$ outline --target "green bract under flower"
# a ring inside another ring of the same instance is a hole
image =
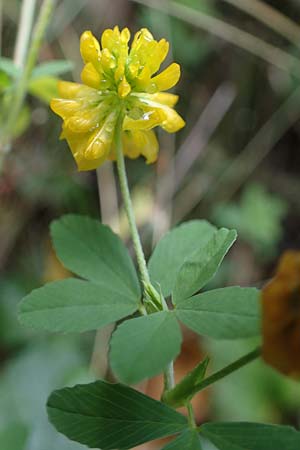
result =
[[[129,50],[130,31],[126,28],[120,32],[118,27],[104,31],[101,38],[101,46],[89,30],[82,34],[80,42],[80,51],[85,64],[81,74],[83,84],[59,81],[59,97],[51,101],[51,109],[64,120],[61,138],[66,138],[80,171],[98,168],[106,159],[115,159],[115,154],[113,142],[117,123],[121,116],[123,152],[127,156],[134,159],[143,154],[149,164],[157,160],[158,144],[153,128],[159,126],[170,133],[178,131],[186,124],[173,108],[179,97],[162,91],[170,89],[178,82],[180,75],[180,66],[174,62],[160,73],[156,74],[168,54],[169,44],[164,38],[157,42],[146,28],[136,33]]]

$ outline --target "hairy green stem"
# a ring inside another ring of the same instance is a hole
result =
[[[115,141],[117,162],[117,167],[120,185],[125,209],[128,221],[139,268],[142,284],[143,282],[144,293],[145,297],[152,297],[153,301],[160,302],[163,309],[168,309],[164,299],[161,298],[151,283],[142,246],[135,219],[128,183],[122,144],[122,128],[123,116],[120,112],[120,117],[117,124],[116,129]],[[165,391],[174,388],[174,373],[173,362],[171,362],[164,373]],[[147,311],[144,304],[141,304],[139,310],[142,315],[147,315]]]
[[[25,66],[19,79],[12,99],[11,106],[7,119],[1,132],[0,149],[0,154],[9,151],[9,147],[13,130],[17,119],[23,105],[26,96],[28,84],[33,69],[36,63],[40,47],[42,43],[54,6],[56,0],[44,0],[34,28],[31,44],[29,49]]]
[[[194,395],[198,392],[202,390],[212,384],[220,380],[239,369],[253,361],[258,358],[261,354],[261,348],[257,348],[237,360],[206,378],[200,383],[195,387],[195,392],[191,393]]]
[[[197,427],[194,414],[193,408],[191,403],[189,402],[186,407],[187,407],[188,415],[188,421],[191,428],[195,428]]]
[[[115,138],[116,145],[117,167],[120,185],[126,213],[129,225],[134,247],[136,255],[141,278],[144,288],[151,285],[144,254],[140,238],[137,227],[134,213],[130,194],[129,190],[128,183],[125,166],[124,155],[123,153],[121,136],[122,130],[122,117],[118,124],[116,128],[116,140]]]

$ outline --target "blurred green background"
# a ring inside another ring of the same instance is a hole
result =
[[[129,27],[133,32],[142,27],[148,27],[156,38],[165,37],[172,43],[169,58],[181,64],[182,78],[175,92],[181,96],[177,108],[188,124],[177,136],[160,133],[160,156],[157,164],[147,167],[142,160],[126,161],[138,221],[147,253],[164,232],[177,223],[194,218],[205,218],[217,225],[237,228],[239,239],[210,286],[239,285],[261,287],[272,275],[277,259],[284,249],[300,247],[300,5],[298,0],[259,1],[255,0],[139,0],[58,0],[38,61],[67,60],[60,78],[79,81],[82,65],[79,52],[79,36],[89,28],[99,38],[104,29],[116,25]],[[128,231],[123,213],[118,221],[116,205],[120,200],[118,190],[114,188],[113,167],[108,163],[97,172],[78,173],[65,141],[58,141],[61,123],[48,107],[49,98],[55,94],[56,86],[54,78],[32,85],[16,127],[16,136],[0,179],[0,450],[79,450],[85,448],[57,434],[48,423],[44,406],[47,396],[52,389],[92,378],[90,364],[95,334],[49,336],[21,328],[17,320],[17,304],[26,293],[43,283],[67,275],[52,253],[47,228],[52,219],[69,212],[88,214],[111,224],[128,242]],[[276,422],[300,426],[300,385],[281,376],[257,361],[210,389],[199,405],[199,420],[219,419]],[[2,58],[13,58],[22,2],[14,0],[0,0],[0,37]],[[252,348],[253,342],[213,342],[199,341],[199,352],[213,356],[211,370],[222,366]],[[91,364],[95,370],[105,372],[105,345],[99,342]],[[0,99],[10,81],[2,59],[0,66]],[[3,103],[0,118],[6,113]]]

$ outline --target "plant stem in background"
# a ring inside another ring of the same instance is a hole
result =
[[[101,219],[102,223],[106,224],[112,228],[114,232],[119,233],[118,212],[118,203],[116,185],[112,162],[107,162],[96,170],[99,200],[99,204],[101,213]],[[106,379],[108,368],[108,361],[109,343],[115,324],[110,324],[96,331],[94,342],[90,364],[90,368],[93,375],[97,378]]]
[[[197,200],[199,202],[205,199],[209,202],[212,197],[224,202],[228,201],[253,172],[269,153],[286,132],[300,119],[300,88],[298,87],[293,92],[270,117],[258,131],[245,147],[237,156],[228,168],[222,171],[222,173],[218,178],[213,180],[201,197],[199,196]]]
[[[193,395],[207,387],[212,384],[220,380],[239,369],[258,358],[261,354],[261,348],[256,348],[256,349],[247,354],[220,370],[216,372],[210,376],[206,378],[200,383],[196,386],[195,391]]]
[[[24,67],[26,60],[27,52],[31,34],[32,30],[32,26],[34,18],[36,4],[36,0],[23,0],[22,3],[16,41],[13,60],[15,65],[20,68]]]
[[[174,365],[173,360],[168,366],[164,373],[164,392],[165,392],[173,388],[174,388],[175,384],[174,375]]]
[[[15,93],[12,99],[11,106],[6,123],[1,131],[0,150],[0,156],[3,160],[3,154],[9,150],[12,132],[21,109],[27,92],[27,85],[34,67],[36,63],[40,47],[42,43],[45,33],[48,24],[53,10],[54,8],[55,0],[44,0],[34,28],[31,44],[28,52],[27,59],[24,69],[16,86]]]
[[[222,0],[245,12],[266,25],[275,32],[280,34],[296,46],[300,46],[300,28],[298,24],[292,20],[270,5],[262,1],[256,0],[248,0],[244,1],[238,0]]]
[[[292,72],[300,78],[299,59],[288,53],[243,30],[217,18],[174,1],[167,2],[163,2],[155,0],[131,0],[137,3],[154,8],[204,30],[230,43],[243,49],[264,60],[282,70],[289,72],[294,71]]]

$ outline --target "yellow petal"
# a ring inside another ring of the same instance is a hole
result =
[[[84,67],[81,73],[81,76],[82,82],[92,88],[96,89],[100,89],[101,79],[101,77],[99,73],[95,68],[93,64],[89,62]]]
[[[151,79],[151,82],[155,84],[157,88],[158,91],[164,91],[169,89],[173,87],[178,81],[180,77],[180,66],[176,63],[172,63],[172,64],[168,66],[165,70],[156,76]]]
[[[150,70],[148,66],[145,66],[141,72],[138,76],[134,81],[134,84],[135,90],[140,91],[145,91],[146,89],[150,90],[151,76]],[[155,91],[156,90],[156,86],[157,85],[153,84],[152,85]]]
[[[163,114],[157,109],[158,110],[152,111],[144,112],[141,118],[137,119],[134,119],[128,116],[125,116],[123,123],[123,130],[132,130],[130,131],[139,130],[149,130],[156,126],[160,125],[165,118],[165,115]]]
[[[101,64],[104,70],[110,70],[115,68],[116,66],[116,59],[113,55],[108,48],[104,48],[101,55]]]
[[[83,111],[79,111],[78,113],[71,116],[65,122],[66,127],[71,131],[75,133],[86,133],[91,131],[96,128],[99,122],[99,112],[97,108],[87,109]]]
[[[114,111],[107,116],[98,129],[94,131],[90,138],[87,146],[85,150],[85,157],[88,159],[96,159],[106,157],[110,151],[113,138],[114,134],[117,117],[117,113]]]
[[[166,115],[166,119],[162,122],[161,127],[166,131],[170,133],[173,133],[178,131],[185,126],[185,122],[182,118],[174,109],[167,107],[164,108],[164,112]]]
[[[118,83],[123,80],[125,69],[125,64],[123,62],[119,62],[117,67],[114,73],[114,79],[116,83]]]
[[[119,84],[118,89],[118,93],[121,98],[125,98],[131,91],[131,87],[129,83],[127,81],[125,75],[122,80]]]
[[[120,36],[121,43],[126,44],[129,42],[130,38],[130,32],[128,28],[127,27],[125,28],[121,31]]]
[[[95,169],[101,165],[106,159],[105,155],[95,159],[87,159],[85,156],[85,150],[91,137],[91,133],[81,133],[83,134],[74,133],[67,128],[65,126],[63,129],[62,138],[66,139],[70,148],[79,170],[83,171]]]
[[[139,64],[135,62],[130,62],[132,63],[129,63],[127,68],[128,70],[128,75],[130,79],[135,79],[133,78],[137,77],[139,70]]]
[[[120,42],[120,32],[118,27],[117,26],[113,28],[115,29],[107,29],[102,33],[101,40],[101,45],[102,49],[106,48],[110,50],[113,54],[113,50],[115,50],[118,46]]]
[[[86,63],[90,62],[90,63],[94,64],[94,66],[98,68],[100,60],[100,46],[98,41],[93,35],[91,31],[86,31],[81,35],[80,42],[80,50],[83,61]]]
[[[146,97],[153,101],[173,108],[178,101],[179,96],[174,94],[162,92],[157,92],[159,93],[149,94],[145,94]]]
[[[125,131],[122,136],[123,150],[125,155],[130,158],[134,159],[141,155],[143,155],[146,159],[147,164],[155,162],[157,158],[159,145],[154,132],[151,130],[149,131]]]
[[[154,95],[145,94],[147,95],[138,94],[136,97],[135,107],[137,108],[139,107],[145,112],[153,111],[157,111],[161,116],[161,120],[159,124],[164,130],[170,133],[176,132],[185,126],[185,122],[177,112],[172,108],[165,104],[153,101]]]
[[[58,91],[60,96],[65,99],[72,99],[92,93],[90,92],[92,91],[88,87],[81,84],[65,81],[58,80]]]
[[[55,98],[51,100],[50,105],[51,109],[58,115],[64,119],[65,119],[71,116],[80,109],[80,104],[75,100],[61,99],[57,99]]]
[[[161,39],[155,46],[152,51],[152,52],[149,56],[149,65],[151,73],[151,75],[158,71],[162,63],[165,59],[168,53],[169,49],[169,44],[165,39]]]
[[[145,47],[145,43],[146,45],[151,41],[153,41],[153,36],[148,29],[144,28],[143,28],[137,32],[134,37],[131,47],[132,50],[136,52],[139,51]]]

